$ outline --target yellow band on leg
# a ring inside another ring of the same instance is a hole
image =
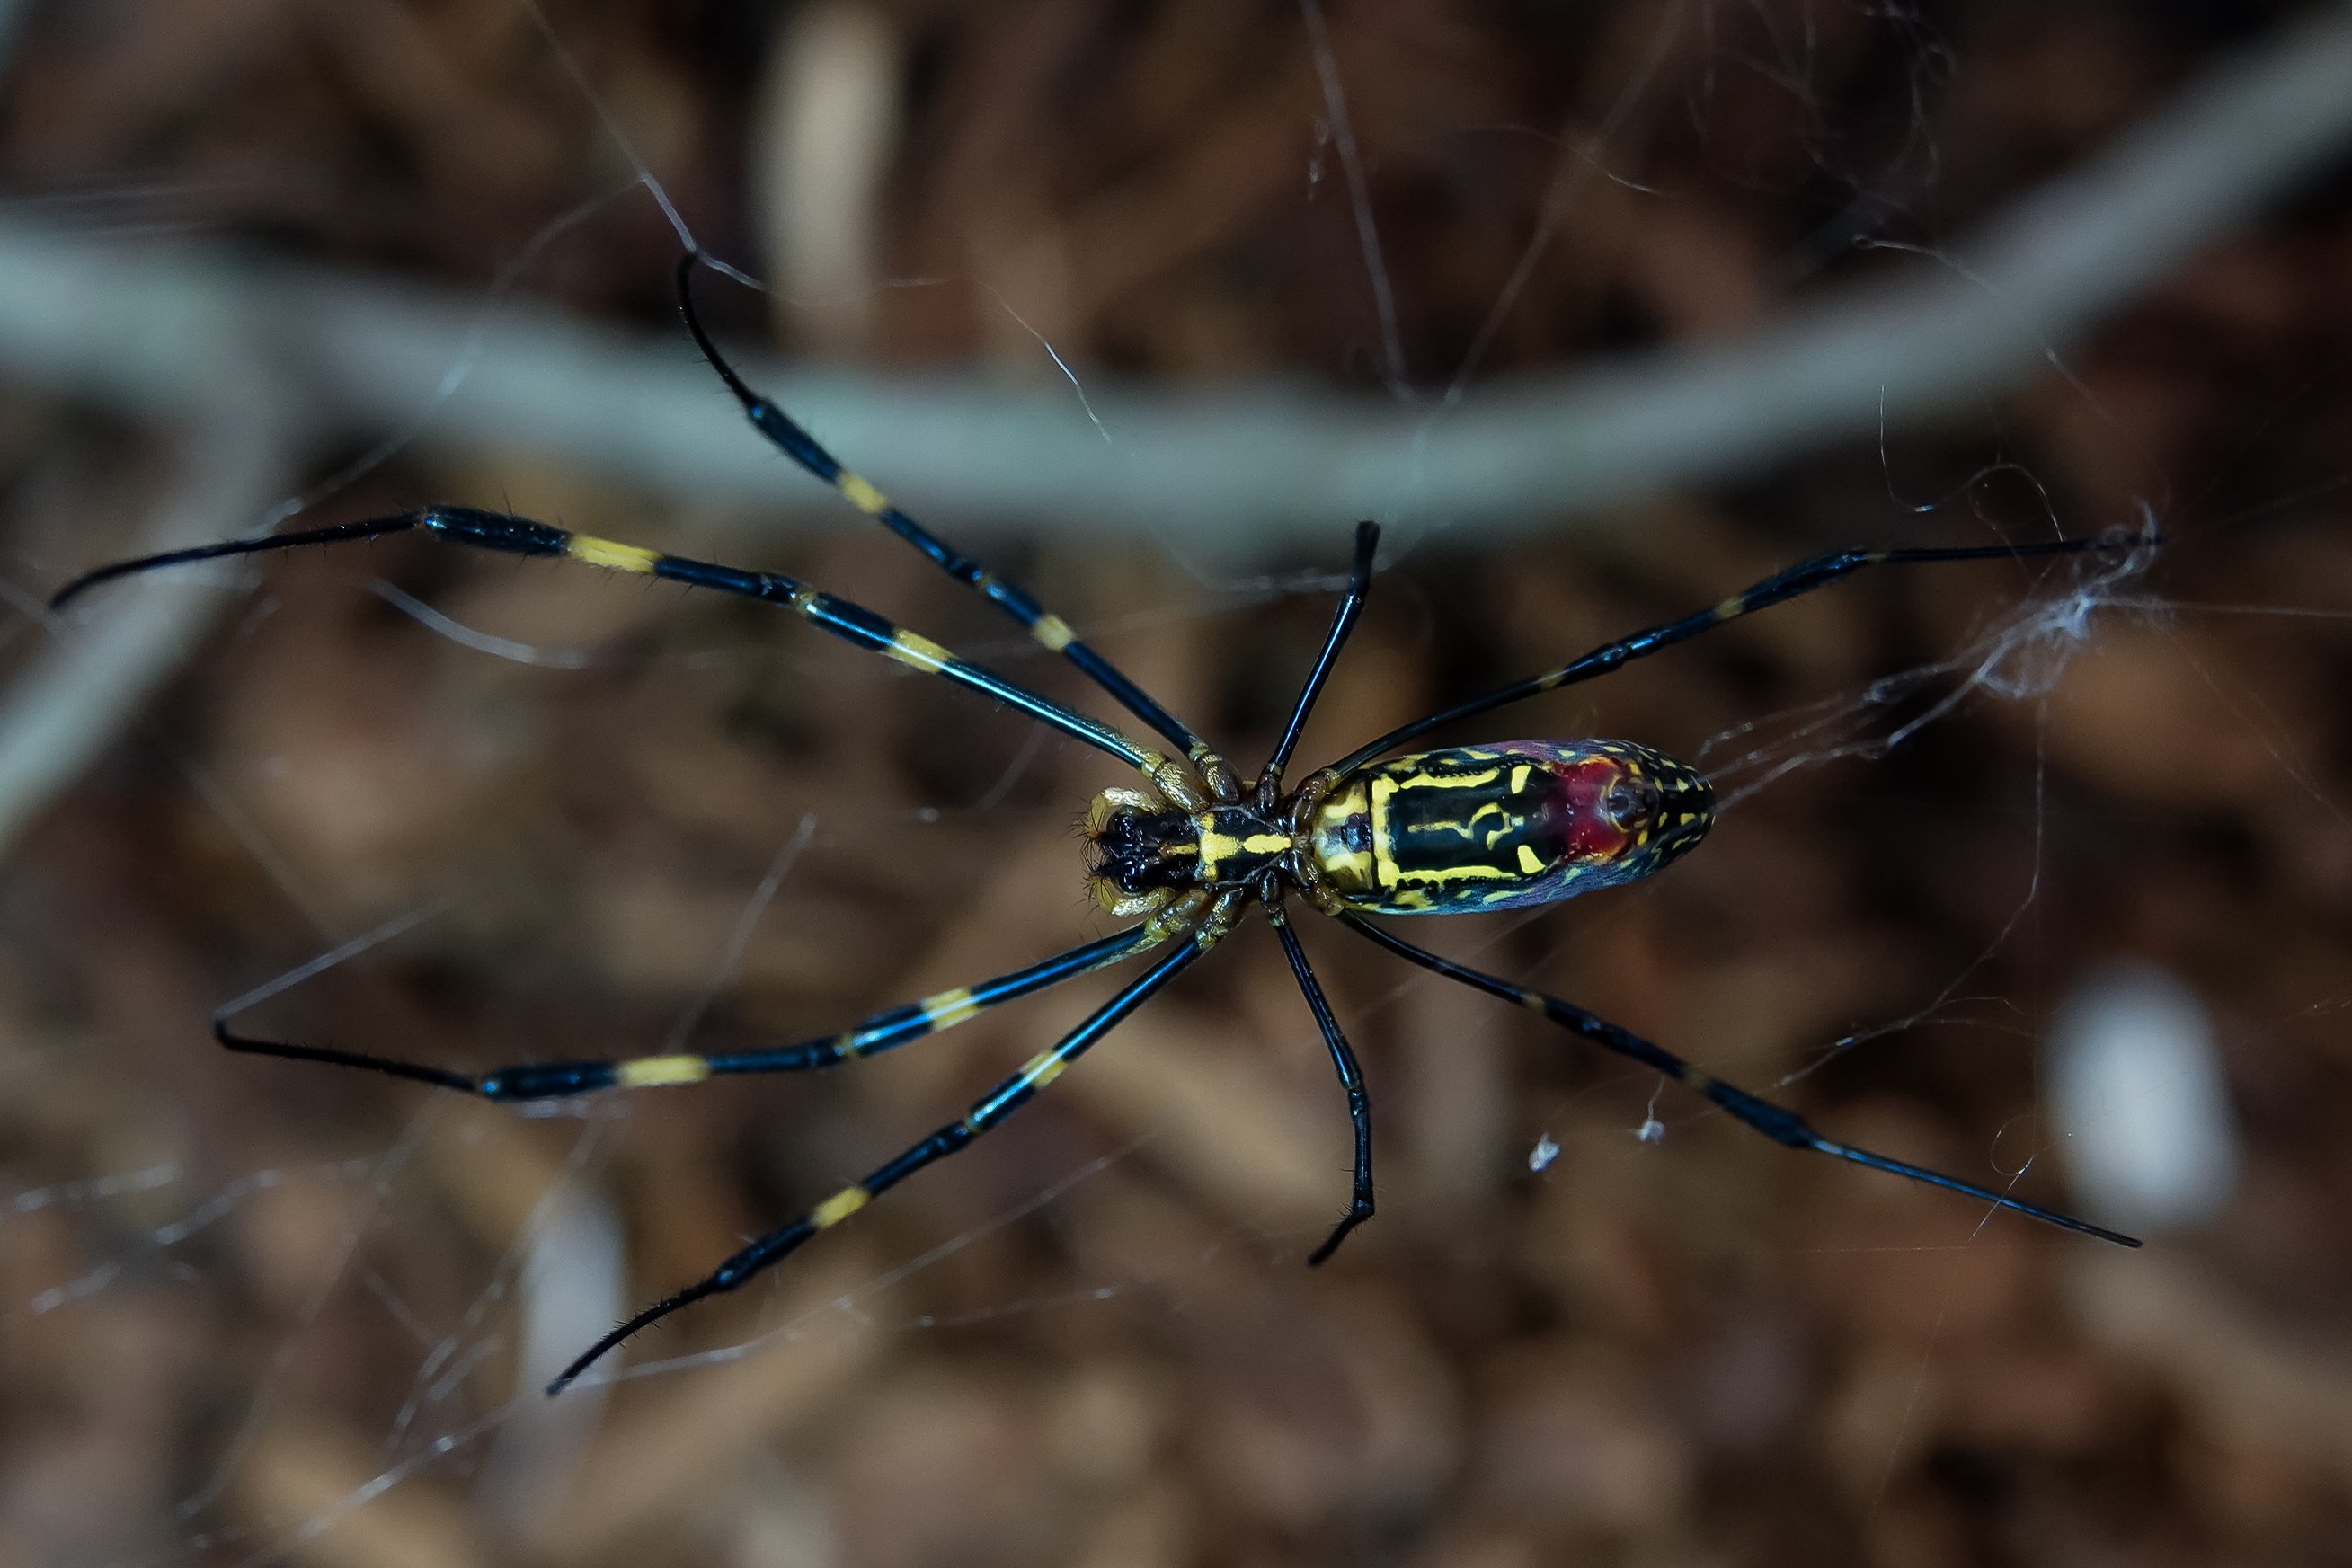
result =
[[[890,643],[881,650],[887,656],[904,664],[930,673],[939,673],[953,661],[953,655],[939,644],[914,632],[899,630],[895,632]]]
[[[572,535],[566,542],[565,552],[570,559],[588,564],[625,572],[648,574],[655,571],[661,552],[585,535]]]
[[[711,1075],[708,1061],[704,1056],[681,1054],[643,1058],[618,1063],[614,1082],[623,1088],[674,1085],[700,1082]]]
[[[973,1016],[982,1009],[969,987],[946,991],[925,998],[919,1004],[928,1024],[934,1030],[946,1029]]]
[[[1021,1071],[1021,1077],[1035,1089],[1042,1089],[1051,1084],[1066,1069],[1067,1061],[1050,1051],[1039,1054],[1024,1064]]]
[[[811,1212],[810,1221],[814,1228],[820,1230],[832,1227],[866,1205],[870,1200],[870,1195],[861,1186],[851,1186],[843,1190],[816,1206]]]

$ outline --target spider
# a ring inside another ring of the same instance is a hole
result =
[[[1303,728],[1359,616],[1370,585],[1380,529],[1359,524],[1349,576],[1320,651],[1266,765],[1250,780],[1029,594],[934,537],[741,379],[708,334],[692,300],[699,252],[680,258],[675,285],[685,328],[755,428],[782,452],[1025,628],[1173,748],[1172,755],[1027,689],[866,610],[784,575],[702,561],[579,534],[515,515],[450,506],[121,560],[86,572],[54,594],[52,610],[106,580],[177,564],[417,531],[452,544],[650,576],[776,604],[845,642],[976,691],[1134,768],[1143,786],[1104,789],[1085,818],[1090,891],[1125,928],[1018,970],[877,1013],[835,1034],[766,1050],[510,1065],[477,1077],[427,1064],[241,1035],[216,1015],[214,1038],[230,1051],[370,1071],[506,1103],[833,1066],[935,1034],[989,1009],[1151,951],[1160,956],[1081,1023],[978,1099],[964,1114],[604,1334],[548,1385],[554,1396],[634,1333],[701,1299],[735,1290],[915,1173],[956,1153],[1000,1124],[1138,1008],[1228,936],[1254,904],[1275,931],[1346,1092],[1355,1146],[1349,1207],[1307,1260],[1318,1266],[1374,1213],[1370,1097],[1362,1073],[1285,910],[1290,895],[1403,960],[1507,1002],[1684,1085],[1770,1141],[1949,1190],[1982,1204],[2128,1247],[2137,1239],[1945,1174],[1826,1138],[1801,1118],[1572,1003],[1431,953],[1370,917],[1523,909],[1648,877],[1695,848],[1713,822],[1713,790],[1696,769],[1646,747],[1615,739],[1523,739],[1391,755],[1424,733],[1610,672],[1758,611],[1826,587],[1869,567],[2114,552],[2134,542],[2120,535],[2000,546],[1843,550],[1803,560],[1710,607],[1612,641],[1560,665],[1392,729],[1286,789],[1284,777]]]

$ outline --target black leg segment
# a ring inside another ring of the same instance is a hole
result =
[[[2048,1224],[2127,1247],[2140,1246],[2137,1239],[1954,1177],[1823,1138],[1797,1114],[1720,1080],[1660,1047],[1568,1002],[1448,960],[1411,944],[1351,912],[1339,916],[1345,924],[1396,956],[1446,977],[1529,1009],[1616,1054],[1638,1061],[1696,1092],[1737,1120],[1782,1146],[1814,1152],[1952,1191]]]
[[[1258,809],[1271,812],[1278,800],[1282,778],[1315,705],[1359,617],[1369,589],[1381,529],[1376,523],[1367,519],[1358,525],[1349,579],[1317,661],[1301,689],[1280,741],[1261,773],[1256,789]]]
[[[1278,900],[1270,889],[1265,899],[1265,911],[1279,937],[1297,983],[1323,1036],[1346,1097],[1354,1134],[1355,1154],[1351,1198],[1348,1213],[1307,1259],[1309,1267],[1318,1266],[1331,1257],[1349,1232],[1373,1217],[1375,1211],[1369,1095],[1362,1072]]]

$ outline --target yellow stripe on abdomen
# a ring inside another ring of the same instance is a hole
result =
[[[1391,835],[1390,805],[1398,785],[1393,778],[1381,775],[1373,777],[1370,784],[1370,854],[1377,884],[1382,888],[1393,888],[1398,882],[1399,869]]]

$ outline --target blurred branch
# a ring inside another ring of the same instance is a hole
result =
[[[1045,534],[1157,526],[1171,545],[1249,552],[1282,532],[1333,538],[1337,521],[1364,516],[1505,534],[1660,489],[1729,478],[1824,444],[1927,417],[2033,375],[2055,351],[2198,250],[2317,174],[2352,139],[2352,12],[2339,4],[2304,20],[2189,86],[2169,110],[1937,256],[1790,311],[1779,325],[1741,340],[1677,348],[1559,374],[1493,382],[1447,411],[1287,384],[1181,391],[1088,382],[1108,445],[1058,375],[1013,386],[970,375],[874,378],[754,361],[747,370],[827,441],[926,511]],[[670,338],[631,337],[515,299],[499,306],[214,249],[107,246],[15,220],[0,222],[0,370],[22,382],[175,421],[223,396],[222,368],[205,351],[224,319],[257,330],[312,440],[378,437],[432,409],[457,365],[471,369],[417,438],[431,447],[544,455],[659,494],[765,507],[822,501],[746,431],[711,378]]]
[[[1182,392],[1089,384],[1094,423],[1059,377],[1016,387],[951,374],[888,380],[759,363],[745,367],[826,440],[926,510],[1054,533],[1154,527],[1174,549],[1246,556],[1284,532],[1333,538],[1338,520],[1364,516],[1500,535],[1672,486],[1727,479],[1832,442],[1922,418],[2032,376],[2069,340],[2342,153],[2352,126],[2352,6],[2334,5],[2186,89],[2170,110],[2037,191],[1948,253],[1791,311],[1778,326],[1741,341],[1679,348],[1562,374],[1496,382],[1444,411],[1289,385]],[[674,497],[770,508],[826,500],[744,429],[722,390],[675,338],[631,337],[516,298],[470,299],[212,248],[108,246],[15,218],[0,219],[0,373],[186,430],[190,482],[135,548],[152,549],[247,528],[325,444],[394,440],[502,456],[527,450]],[[226,601],[181,590],[116,589],[19,680],[0,706],[0,847],[6,846],[106,741]]]

